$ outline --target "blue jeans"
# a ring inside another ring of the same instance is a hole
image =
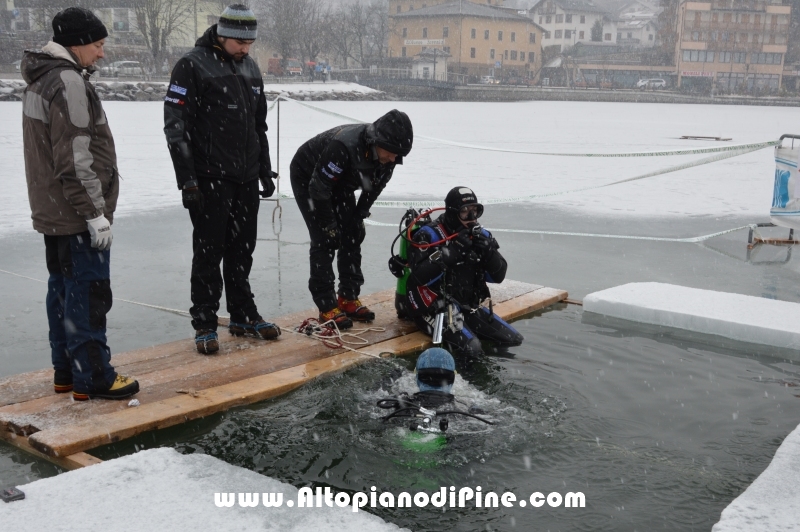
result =
[[[89,231],[75,235],[57,236],[44,235],[49,276],[46,302],[52,362],[57,376],[68,381],[71,374],[74,390],[79,393],[88,393],[107,390],[114,382],[116,373],[110,362],[111,354],[106,341],[106,315],[112,305],[112,295],[110,285],[110,250],[99,251],[90,246]]]

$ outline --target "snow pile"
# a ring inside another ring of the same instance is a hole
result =
[[[721,513],[720,521],[712,527],[712,532],[756,532],[795,531],[800,530],[800,474],[800,426],[784,439],[767,469],[738,497]]]
[[[182,455],[168,447],[141,452],[54,477],[36,481],[19,487],[26,495],[26,500],[0,505],[0,521],[5,529],[18,531],[69,530],[145,531],[160,530],[195,532],[199,530],[260,530],[291,531],[312,530],[316,532],[346,530],[390,531],[400,528],[362,510],[354,514],[351,507],[288,508],[285,503],[279,508],[233,506],[218,508],[215,503],[215,493],[284,493],[284,499],[296,499],[298,490],[292,486],[205,455]]]
[[[584,310],[613,317],[644,323],[677,328],[701,333],[718,335],[736,340],[800,350],[800,304],[737,294],[698,289],[662,283],[649,282],[645,283],[630,283],[590,294],[584,300]]]

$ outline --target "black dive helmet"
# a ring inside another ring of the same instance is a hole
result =
[[[395,161],[395,164],[402,164],[402,158],[408,155],[411,150],[413,142],[413,130],[411,122],[407,114],[395,109],[385,114],[367,127],[367,139],[369,143],[382,148],[398,156]]]
[[[445,201],[446,211],[444,217],[446,225],[452,232],[463,228],[461,221],[477,223],[477,219],[481,217],[484,209],[482,204],[479,203],[475,194],[469,187],[457,186],[450,190],[447,195]]]

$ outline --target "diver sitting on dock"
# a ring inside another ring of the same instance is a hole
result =
[[[455,187],[448,192],[445,202],[445,213],[432,221],[428,215],[431,211],[418,216],[405,236],[409,237],[407,266],[406,297],[398,311],[414,319],[419,329],[433,336],[437,319],[443,320],[442,339],[454,353],[470,357],[483,355],[480,339],[490,340],[500,347],[519,346],[523,340],[522,335],[492,312],[490,293],[486,282],[501,283],[506,276],[507,262],[499,251],[499,245],[492,235],[477,223],[484,210],[473,191],[466,187]],[[392,273],[402,273],[395,266]],[[488,299],[489,307],[482,306]],[[417,229],[415,221],[421,224]]]

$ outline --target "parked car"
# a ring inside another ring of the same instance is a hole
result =
[[[480,80],[481,85],[482,84],[498,84],[500,80],[498,80],[492,76],[482,76]]]
[[[666,80],[659,78],[653,79],[642,79],[637,82],[636,87],[642,89],[661,89],[666,88],[667,84]]]
[[[101,69],[101,74],[108,77],[131,76],[140,76],[144,75],[144,69],[140,62],[136,61],[116,61]]]

